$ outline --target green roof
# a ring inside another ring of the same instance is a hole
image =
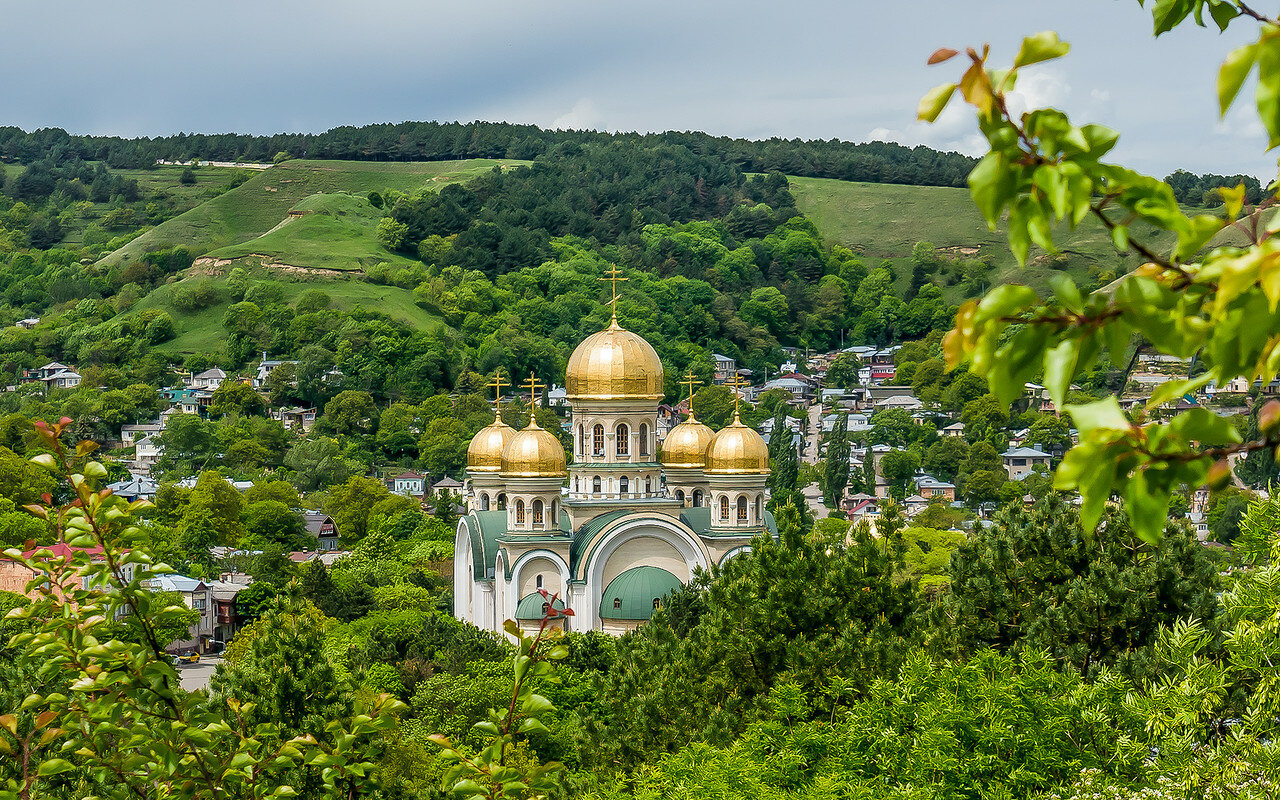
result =
[[[583,550],[595,535],[599,533],[605,526],[618,519],[634,512],[627,510],[614,510],[594,517],[579,528],[574,534],[570,552],[570,569],[575,569]]]
[[[494,564],[498,546],[498,538],[506,533],[506,511],[476,511],[464,518],[471,541],[473,565],[473,575],[475,579],[484,579],[488,577],[488,571]]]
[[[625,571],[613,579],[603,593],[600,606],[601,618],[629,620],[649,620],[654,610],[654,599],[660,600],[683,589],[683,583],[671,573],[661,568],[650,566],[638,566]]]
[[[685,508],[681,511],[680,516],[682,522],[700,536],[713,536],[710,531],[712,520],[710,507],[706,506]],[[763,514],[764,527],[772,537],[776,538],[778,534],[775,518],[771,512],[765,510]]]
[[[543,616],[543,608],[546,601],[540,593],[534,592],[524,597],[519,601],[516,612],[516,619],[523,620],[540,620]],[[557,597],[554,603],[554,608],[558,610],[564,610],[564,602]]]

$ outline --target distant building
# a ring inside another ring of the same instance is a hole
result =
[[[916,492],[927,500],[932,500],[936,498],[941,498],[952,502],[955,498],[955,485],[926,474],[920,474],[915,479]]]
[[[114,495],[130,502],[138,500],[152,500],[159,488],[157,483],[148,477],[134,475],[129,480],[112,483],[108,487]]]
[[[712,357],[715,364],[713,380],[715,384],[720,385],[729,381],[736,373],[736,361],[734,358],[714,353]]]
[[[964,422],[958,422],[942,428],[938,431],[941,436],[956,437],[964,437],[965,427]]]
[[[144,475],[149,475],[151,469],[158,461],[163,454],[163,446],[154,435],[148,435],[134,442],[134,458],[131,463],[134,471]]]
[[[255,389],[262,389],[268,377],[277,367],[287,364],[296,364],[296,361],[280,360],[268,360],[264,351],[255,374],[251,379],[251,386]]]
[[[1038,466],[1042,466],[1047,472],[1051,462],[1051,455],[1035,448],[1023,447],[1009,449],[1002,454],[1003,463],[1010,480],[1020,480],[1028,476]]]
[[[40,318],[26,318],[15,323],[15,326],[24,329],[31,329],[37,326],[40,322]]]
[[[35,592],[27,592],[27,584],[36,578],[37,573],[24,565],[0,556],[0,591],[6,591],[34,598]],[[103,559],[102,555],[103,551],[100,547],[89,548],[73,547],[61,542],[53,545],[42,546],[23,552],[23,558],[31,559],[41,550],[48,551],[53,558],[69,558],[74,552],[86,553],[93,562],[100,563]],[[89,577],[80,577],[74,585],[66,588],[88,589],[90,582]],[[125,580],[131,580],[134,573],[134,565],[126,564],[121,567]]]
[[[124,447],[129,447],[135,445],[138,440],[144,437],[160,433],[163,429],[163,423],[158,420],[154,422],[131,424],[126,424],[121,427],[121,440]]]
[[[192,377],[189,386],[194,389],[213,391],[219,388],[222,383],[226,380],[227,376],[224,370],[217,367],[213,367]]]
[[[304,513],[304,523],[308,533],[317,539],[320,550],[326,551],[337,549],[339,541],[339,533],[335,523],[330,516],[316,511],[309,511]]]
[[[300,430],[307,433],[314,427],[317,417],[317,412],[315,408],[292,407],[275,409],[270,412],[270,416],[280,422],[286,429]]]
[[[195,649],[199,652],[207,652],[214,636],[215,622],[215,610],[211,593],[208,585],[200,580],[176,574],[167,574],[153,577],[147,581],[147,587],[156,592],[174,592],[181,596],[184,603],[190,608],[200,612],[200,618],[189,630],[188,639],[173,642],[168,649],[173,652]]]
[[[427,494],[427,487],[428,481],[427,476],[413,471],[407,471],[384,479],[388,489],[394,494],[421,499]]]

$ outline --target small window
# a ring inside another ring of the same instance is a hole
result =
[[[748,514],[747,501],[744,496],[740,496],[737,500],[737,520],[740,522],[746,522],[748,519]]]
[[[540,526],[544,524],[544,505],[542,499],[535,499],[532,504],[532,510],[533,524],[536,526]]]
[[[593,429],[593,456],[604,456],[604,427],[600,424],[596,424]]]
[[[578,427],[578,446],[577,451],[580,456],[584,456],[586,453],[586,437],[585,428],[581,423]]]
[[[579,491],[579,478],[575,475],[573,485],[575,493]]]
[[[622,476],[619,480],[619,489],[621,494],[627,494],[629,490],[629,481],[627,476]]]
[[[702,507],[703,503],[703,494],[701,490],[694,490],[692,497],[692,503],[693,507]]]
[[[755,501],[755,520],[758,525],[762,519],[762,495],[757,495]]]
[[[639,427],[639,452],[641,456],[649,456],[649,431],[647,423],[642,423]]]
[[[552,526],[557,526],[559,522],[558,506],[557,501],[553,500],[551,504],[551,522]]]
[[[542,605],[542,616],[544,617],[548,616],[550,609],[550,603],[544,602]]]
[[[683,490],[676,490],[676,499],[680,501],[683,504],[686,498],[686,496]]]
[[[543,589],[543,576],[539,573],[536,577],[536,589]]]
[[[517,524],[523,525],[525,522],[525,505],[522,499],[517,499],[515,509],[515,520]]]
[[[652,609],[656,610],[660,609],[661,603],[659,598],[654,598],[652,602]]]
[[[592,480],[592,491],[597,494],[601,492],[601,480],[599,476],[594,476]]]
[[[481,493],[478,499],[478,502],[480,510],[489,510],[489,498],[487,493]]]
[[[645,494],[652,494],[652,476],[645,476]]]
[[[630,437],[629,428],[626,424],[621,424],[617,426],[615,433],[616,443],[616,454],[621,457],[629,456],[629,441]]]
[[[507,502],[507,498],[505,494],[499,494],[497,498],[497,510],[506,510]]]
[[[720,519],[726,521],[729,519],[730,507],[730,502],[728,496],[722,496],[720,499]]]
[[[622,607],[622,602],[621,598],[615,597],[613,601],[613,608],[616,610],[620,610]]]

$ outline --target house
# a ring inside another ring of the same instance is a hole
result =
[[[267,360],[265,350],[262,357],[255,374],[251,379],[250,384],[254,389],[262,389],[265,385],[266,380],[276,367],[287,364],[297,364],[293,361],[277,360]]]
[[[965,427],[964,422],[957,422],[942,428],[938,431],[941,436],[958,437],[964,437]]]
[[[20,328],[29,330],[37,326],[40,322],[40,318],[26,318],[16,322],[15,326]]]
[[[50,362],[39,368],[24,370],[22,377],[22,382],[40,382],[60,372],[70,371],[74,371],[73,368],[58,362]]]
[[[905,514],[909,517],[913,517],[924,511],[929,506],[929,500],[918,494],[905,497],[903,504]]]
[[[719,354],[713,354],[714,368],[714,373],[713,382],[718,385],[728,382],[736,373],[736,359]]]
[[[308,511],[303,514],[305,526],[309,534],[316,538],[321,551],[333,550],[338,547],[339,533],[335,523],[330,516],[317,511]]]
[[[28,583],[36,578],[38,573],[22,564],[0,556],[0,590],[35,598],[37,592],[28,592],[26,587]],[[47,558],[69,558],[76,553],[86,553],[92,562],[98,563],[102,561],[103,548],[97,547],[90,548],[74,547],[61,542],[51,545],[37,547],[22,553],[23,558],[30,559],[43,550],[48,553]],[[125,564],[120,566],[125,580],[132,580],[135,565]],[[76,589],[90,589],[90,579],[84,575],[78,578]]]
[[[284,428],[308,432],[314,427],[317,417],[316,408],[291,407],[287,408],[274,409],[269,413],[272,418],[282,423]]]
[[[67,369],[51,374],[46,377],[40,379],[45,385],[47,389],[70,389],[78,387],[80,385],[82,378],[76,371]]]
[[[184,603],[190,608],[200,612],[200,619],[189,629],[189,638],[173,642],[169,649],[173,652],[191,650],[207,652],[214,637],[215,621],[215,609],[212,596],[208,585],[200,580],[176,574],[154,576],[147,581],[147,587],[154,592],[173,592],[179,595]]]
[[[1035,448],[1025,447],[1011,448],[1002,454],[1003,463],[1010,480],[1020,480],[1026,477],[1038,467],[1043,467],[1046,472],[1050,469],[1051,455]]]
[[[896,395],[885,399],[876,401],[875,406],[877,410],[894,410],[917,411],[923,408],[923,403],[918,399],[913,396],[907,395]]]
[[[1193,532],[1198,540],[1202,542],[1206,542],[1210,540],[1211,533],[1206,514],[1202,512],[1191,511],[1187,515],[1187,519]]]
[[[163,430],[164,424],[160,419],[153,422],[122,425],[120,434],[122,443],[125,448],[136,445],[139,439],[159,433]]]
[[[112,483],[108,487],[114,495],[130,502],[138,500],[152,500],[159,488],[157,483],[148,477],[135,475],[128,480]]]
[[[242,624],[235,605],[236,596],[248,584],[221,579],[207,582],[214,609],[213,642],[224,645],[237,633]],[[229,573],[226,577],[232,577]]]
[[[211,392],[219,388],[226,379],[228,375],[223,370],[217,367],[214,367],[198,374],[191,378],[189,385],[193,389],[210,391]]]
[[[878,498],[862,493],[858,493],[844,500],[842,504],[848,518],[853,522],[861,519],[878,517],[880,513]]]
[[[940,480],[929,475],[921,473],[914,480],[917,493],[928,500],[940,497],[948,501],[954,501],[956,488],[954,484]]]
[[[156,436],[148,435],[134,442],[134,458],[131,463],[134,470],[142,475],[149,475],[151,469],[158,461],[163,454],[164,448]]]
[[[409,471],[386,477],[385,482],[388,489],[395,494],[407,497],[423,498],[427,493],[428,481],[427,476],[413,471]]]
[[[459,494],[463,488],[463,484],[452,478],[446,475],[432,485],[432,493],[438,493],[442,491],[447,491],[453,494]]]

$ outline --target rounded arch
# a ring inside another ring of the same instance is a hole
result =
[[[730,517],[730,501],[728,495],[720,495],[718,502],[718,518],[722,521],[727,521]]]
[[[515,505],[515,523],[518,525],[524,525],[526,516],[525,511],[525,504],[523,498],[517,498]]]
[[[624,495],[628,494],[630,485],[628,476],[624,475],[619,478],[619,491],[620,495]]]
[[[485,511],[489,510],[490,503],[489,496],[486,492],[481,492],[478,497],[478,508]]]
[[[617,548],[631,539],[646,536],[662,538],[676,548],[691,570],[695,567],[709,568],[711,561],[710,555],[705,546],[693,533],[676,519],[656,516],[627,515],[606,526],[584,545],[580,554],[576,559],[575,579],[590,581],[592,574],[599,578],[609,557]],[[598,593],[602,586],[597,585],[595,601],[599,599]]]
[[[507,502],[507,497],[505,493],[499,493],[497,496],[497,510],[506,510]]]
[[[677,489],[675,495],[676,493],[676,499],[680,501],[683,504],[687,498],[683,489]]]
[[[593,426],[592,435],[592,456],[603,456],[605,452],[605,438],[604,434],[605,430],[603,424],[597,423]]]
[[[630,427],[625,423],[619,423],[615,429],[615,443],[616,455],[620,457],[626,457],[630,455]]]
[[[510,577],[506,585],[503,599],[509,612],[498,620],[498,626],[493,630],[501,630],[503,621],[513,615],[520,598],[515,596],[522,582],[524,572],[530,561],[545,558],[553,563],[559,576],[560,598],[567,605],[569,600],[567,596],[571,575],[568,565],[562,556],[552,550],[544,549],[535,549],[523,553],[513,561],[509,569]]]
[[[731,549],[724,554],[717,563],[722,566],[729,560],[734,557],[750,552],[752,549],[750,545],[742,545]]]
[[[532,523],[536,526],[542,526],[545,522],[544,504],[541,498],[535,498],[532,502],[531,506],[532,514]]]
[[[592,493],[599,494],[601,491],[601,477],[597,475],[592,477]]]
[[[647,457],[650,453],[649,427],[646,422],[642,422],[639,426],[638,431],[638,436],[639,454]]]
[[[748,510],[748,502],[745,494],[740,494],[736,500],[736,513],[735,520],[740,524],[744,524],[749,521]]]
[[[702,507],[704,500],[704,495],[701,489],[695,489],[692,494],[692,503],[693,507]]]
[[[581,422],[578,426],[577,454],[581,457],[586,455],[586,434],[585,427]]]

